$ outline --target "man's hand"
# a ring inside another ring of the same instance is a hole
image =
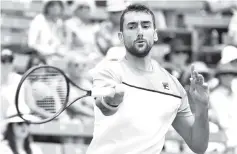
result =
[[[121,84],[118,84],[118,85],[114,87],[115,92],[113,94],[105,96],[101,98],[97,98],[96,101],[96,105],[101,111],[105,116],[109,116],[112,115],[117,112],[118,109],[120,104],[123,102],[124,93],[125,93],[123,88]]]
[[[122,103],[124,95],[124,90],[121,84],[119,84],[114,87],[115,89],[115,94],[112,96],[107,96],[103,97],[103,98],[105,102],[106,103],[111,106],[113,107],[117,107],[118,106]]]
[[[199,102],[203,104],[204,106],[208,106],[209,98],[209,89],[207,83],[204,83],[204,77],[196,71],[195,70],[193,65],[191,68],[191,76],[190,80],[191,82],[189,91],[190,95],[194,102]]]

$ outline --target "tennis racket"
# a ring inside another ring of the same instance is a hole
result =
[[[103,88],[88,90],[82,88],[77,85],[67,77],[63,71],[58,68],[52,66],[45,65],[33,67],[26,72],[22,77],[21,81],[18,85],[15,97],[15,104],[18,114],[22,119],[28,123],[37,124],[41,124],[46,123],[56,118],[68,107],[75,102],[85,97],[91,96],[93,97],[112,96],[115,94],[115,90],[112,88]],[[23,115],[26,113],[24,107],[26,106],[21,103],[21,98],[24,95],[26,102],[32,113],[41,116],[40,120],[35,120],[24,119]],[[68,103],[69,98],[70,88],[71,85],[85,92],[85,93]]]

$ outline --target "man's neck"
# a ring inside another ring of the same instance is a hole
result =
[[[126,56],[126,58],[130,65],[131,65],[136,68],[140,70],[147,71],[151,71],[153,70],[151,60],[150,54],[146,55],[148,56],[142,57],[137,57],[133,55],[128,52],[127,51],[125,58]]]

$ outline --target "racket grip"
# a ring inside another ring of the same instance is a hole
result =
[[[116,92],[115,88],[109,87],[105,87],[101,88],[93,88],[91,91],[91,96],[94,97],[102,97],[107,96],[114,97],[114,96]]]

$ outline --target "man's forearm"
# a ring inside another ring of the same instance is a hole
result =
[[[209,124],[208,111],[208,107],[203,105],[204,104],[197,104],[195,108],[195,121],[192,127],[191,138],[191,142],[192,150],[197,153],[199,154],[199,153],[201,154],[205,152],[207,148],[209,140]]]

